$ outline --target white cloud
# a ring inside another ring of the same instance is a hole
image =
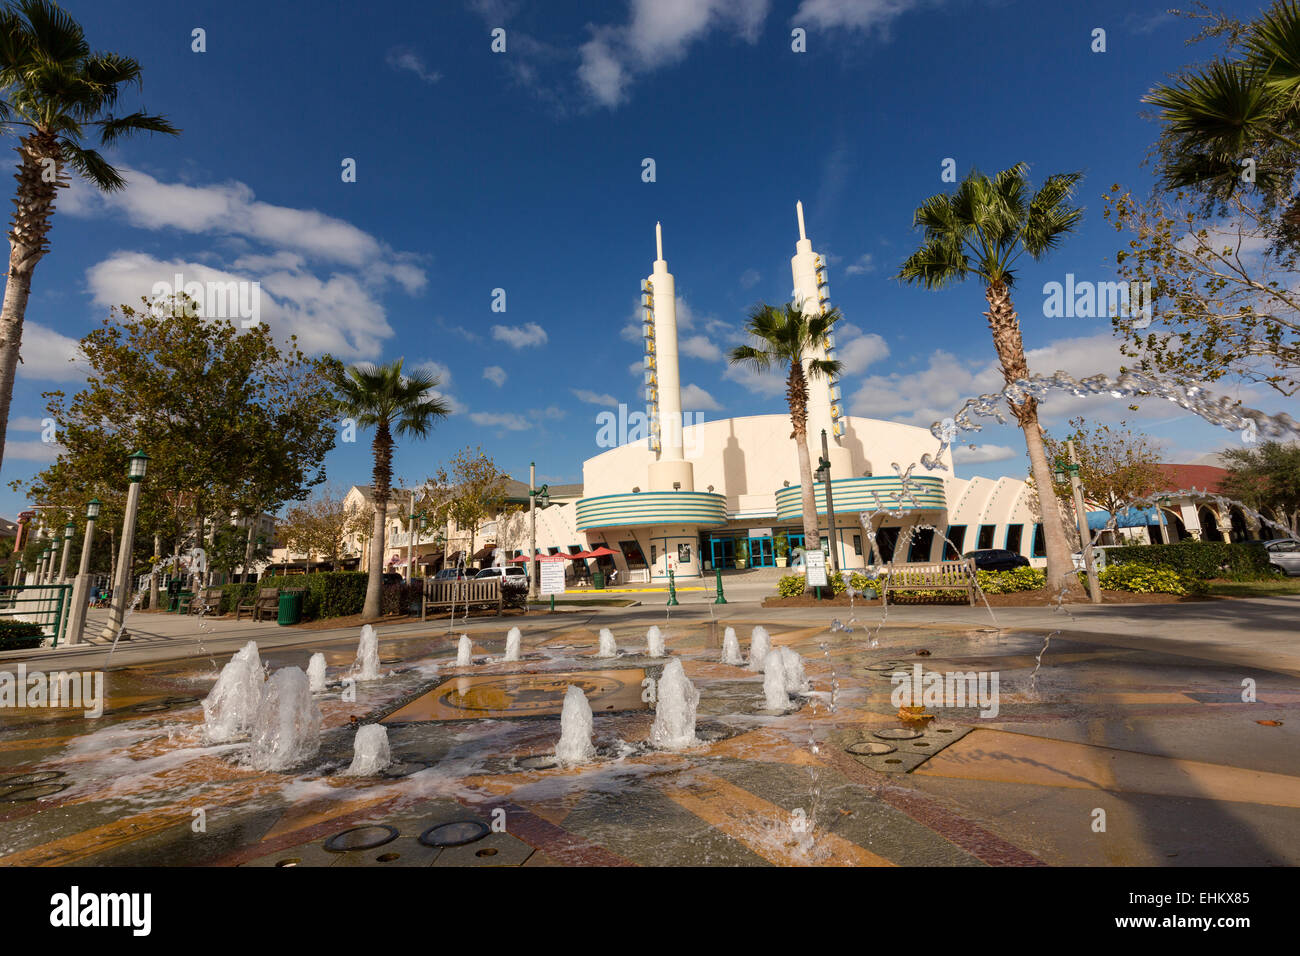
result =
[[[742,289],[747,289],[751,288],[759,282],[761,278],[760,273],[755,269],[751,268],[744,271],[739,279],[739,283]]]
[[[597,393],[593,391],[584,389],[571,389],[571,392],[582,402],[595,405],[612,406],[618,406],[618,401],[614,396],[604,393]]]
[[[4,446],[4,457],[6,461],[18,460],[44,463],[53,462],[64,449],[62,445],[53,442],[47,443],[40,440],[22,440],[16,441],[6,439]]]
[[[469,415],[470,420],[475,424],[485,427],[498,427],[512,431],[520,431],[527,430],[533,427],[529,421],[518,414],[510,413],[498,413],[476,412]]]
[[[345,360],[378,358],[383,340],[393,336],[384,308],[354,276],[336,272],[324,280],[311,273],[284,268],[269,272],[246,271],[238,274],[206,264],[178,259],[162,261],[142,252],[118,252],[90,268],[86,273],[88,288],[97,305],[138,304],[141,297],[149,297],[156,282],[175,286],[175,276],[180,273],[183,282],[260,282],[259,317],[278,336],[297,335],[301,347],[308,353],[330,352]]]
[[[490,381],[498,387],[503,386],[507,379],[507,374],[504,369],[498,366],[488,366],[483,369],[482,377]]]
[[[645,371],[644,360],[639,360],[628,364],[628,370],[629,374],[638,379],[643,380]]]
[[[681,403],[683,411],[702,411],[719,410],[723,407],[704,389],[694,384],[688,384],[681,391]]]
[[[428,70],[423,60],[412,50],[401,48],[394,48],[387,54],[387,64],[395,69],[412,72],[427,84],[433,84],[441,80],[441,74],[434,71]]]
[[[494,339],[505,343],[515,349],[546,344],[549,335],[536,323],[530,322],[520,326],[512,326],[496,325],[492,327],[492,334]]]
[[[752,44],[756,41],[769,8],[769,0],[631,0],[629,21],[626,25],[593,27],[593,38],[581,46],[578,78],[586,92],[597,104],[613,108],[625,100],[628,87],[636,75],[650,72],[683,59],[691,43],[718,29],[729,32]]]
[[[743,365],[733,365],[729,364],[723,372],[723,377],[739,384],[752,393],[767,397],[775,396],[783,394],[786,387],[785,376],[772,373],[761,373]]]
[[[7,429],[7,433],[22,432],[38,432],[43,430],[45,426],[42,419],[32,416],[20,416],[10,419]]]
[[[691,357],[712,361],[716,361],[722,359],[722,353],[719,347],[703,335],[689,337],[680,341],[679,348],[681,353]]]
[[[868,273],[874,270],[875,266],[873,260],[873,255],[870,253],[865,253],[852,263],[845,270],[846,275],[858,275]]]
[[[895,18],[918,7],[929,5],[936,0],[849,0],[804,0],[790,21],[795,27],[807,24],[826,30],[841,28],[864,31],[878,30],[883,33]]]
[[[994,462],[1017,458],[1024,454],[1023,450],[1017,450],[1004,445],[988,444],[977,445],[973,447],[966,444],[952,446],[952,457],[955,464],[974,464]]]
[[[409,293],[419,291],[426,283],[425,273],[413,264],[413,256],[397,253],[368,233],[344,221],[316,211],[274,205],[254,199],[253,189],[239,181],[201,186],[163,182],[139,170],[127,169],[122,171],[129,184],[125,189],[105,195],[74,177],[72,186],[60,197],[61,208],[77,216],[117,214],[136,227],[154,230],[172,228],[185,233],[238,236],[315,259],[365,270],[367,278],[392,278]]]
[[[78,341],[33,322],[24,322],[17,374],[18,378],[54,381],[76,381],[85,379],[88,369]]]
[[[836,359],[844,364],[844,376],[860,375],[869,366],[889,356],[890,350],[885,340],[876,333],[864,333],[855,325],[841,319],[835,326],[837,340]]]

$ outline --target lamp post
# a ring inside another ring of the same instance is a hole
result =
[[[111,641],[115,639],[124,626],[132,564],[131,560],[135,527],[142,481],[145,475],[150,457],[142,451],[137,451],[128,457],[128,469],[129,487],[117,567],[116,579],[113,584],[112,604],[108,621],[100,637]]]
[[[86,517],[86,529],[80,558],[79,571],[73,585],[70,611],[65,643],[70,644],[80,643],[82,637],[88,605],[89,571],[90,558],[94,535],[94,527],[100,511],[101,503],[97,498],[92,498],[87,506]]]
[[[827,509],[828,527],[828,541],[831,553],[833,571],[839,572],[840,568],[835,532],[835,522],[831,481],[827,434],[825,429],[821,429],[822,455],[819,464],[819,473],[824,484]]]
[[[1073,440],[1067,440],[1066,444],[1069,457],[1069,463],[1060,461],[1056,462],[1056,475],[1059,481],[1063,481],[1067,474],[1072,491],[1077,525],[1079,531],[1087,581],[1092,603],[1101,604],[1100,586],[1093,556],[1093,549],[1089,532],[1081,483],[1078,476],[1079,468]]]
[[[67,567],[69,558],[70,544],[74,530],[74,524],[70,519],[65,525],[62,553],[60,561],[59,571],[57,583],[62,584],[66,582],[67,576]]]
[[[1157,510],[1158,522],[1161,532],[1162,544],[1170,544],[1170,535],[1166,519],[1163,513],[1164,509],[1171,506],[1171,499],[1167,497],[1160,499],[1157,503]]]
[[[539,596],[539,565],[537,559],[536,536],[536,507],[540,498],[541,507],[546,507],[549,503],[548,485],[544,484],[540,489],[535,489],[535,462],[530,462],[529,502],[530,524],[530,575],[529,588],[530,600],[537,600]]]

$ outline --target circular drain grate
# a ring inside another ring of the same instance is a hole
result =
[[[0,787],[14,787],[47,782],[65,776],[65,772],[59,771],[34,771],[26,773],[16,774],[0,778]]]
[[[518,763],[522,768],[532,770],[543,770],[552,769],[558,766],[557,758],[554,755],[544,754],[542,755],[533,755],[519,759]]]
[[[858,755],[870,755],[879,756],[895,752],[897,748],[889,744],[872,741],[862,741],[849,745],[846,749],[847,753]]]
[[[324,844],[324,850],[336,853],[377,848],[386,844],[397,838],[399,830],[387,825],[363,825],[346,830],[329,837]]]
[[[922,736],[922,732],[917,730],[902,728],[888,728],[883,730],[874,732],[874,736],[883,740],[913,740]]]
[[[433,847],[443,848],[460,846],[475,842],[487,836],[490,831],[489,827],[480,821],[474,820],[461,820],[434,826],[420,835],[419,840],[422,844]]]
[[[9,788],[0,793],[0,802],[24,802],[38,800],[60,792],[69,788],[70,784],[43,783]]]
[[[867,671],[880,672],[893,671],[903,667],[907,666],[905,662],[894,660],[872,663],[864,667]]]
[[[394,658],[380,658],[380,664],[385,665],[391,665],[403,663],[403,658],[396,657]]]

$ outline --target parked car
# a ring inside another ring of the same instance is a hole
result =
[[[526,570],[522,567],[517,565],[510,565],[503,567],[491,567],[482,569],[474,576],[474,580],[497,578],[501,579],[503,587],[528,587],[528,578]]]
[[[437,572],[434,577],[434,581],[445,581],[468,580],[472,575],[463,568],[446,568]]]
[[[977,570],[998,571],[1010,570],[1021,567],[1027,567],[1031,564],[1028,559],[1022,555],[1003,549],[983,549],[964,553],[963,557],[973,559]]]
[[[1294,576],[1300,576],[1300,542],[1287,538],[1281,538],[1262,542],[1268,554],[1270,565],[1279,572]]]
[[[402,574],[394,572],[385,572],[382,577],[382,582],[384,585],[399,584],[403,582],[404,578]]]

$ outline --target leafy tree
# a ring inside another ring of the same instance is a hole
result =
[[[1038,261],[1078,225],[1083,211],[1068,204],[1080,177],[1078,173],[1052,175],[1032,196],[1027,178],[1028,167],[1023,162],[990,178],[973,169],[952,194],[932,195],[914,214],[914,225],[924,228],[924,243],[903,264],[896,278],[933,290],[973,276],[985,286],[988,323],[1007,385],[1029,376],[1020,327],[1010,294],[1015,278],[1014,264],[1023,253]],[[1047,585],[1053,591],[1082,589],[1074,575],[1071,556],[1057,501],[1051,494],[1040,496],[1047,555]],[[1036,488],[1051,487],[1051,472],[1044,453],[1036,399],[1031,397],[1008,403],[1024,434]]]
[[[1044,432],[1047,455],[1054,461],[1069,461],[1066,441],[1073,440],[1079,467],[1079,477],[1086,498],[1101,506],[1112,518],[1127,510],[1131,502],[1148,497],[1163,488],[1166,479],[1159,467],[1160,451],[1150,436],[1127,428],[1127,423],[1122,421],[1115,427],[1103,423],[1089,428],[1084,418],[1080,417],[1070,420],[1072,431],[1059,441]],[[1073,494],[1068,479],[1063,482],[1054,482],[1053,491],[1065,509]]]
[[[1271,242],[1277,224],[1256,196],[1237,195],[1226,201],[1232,215],[1219,222],[1202,225],[1186,192],[1141,202],[1117,185],[1111,188],[1104,216],[1131,238],[1116,256],[1121,275],[1129,282],[1151,282],[1151,301],[1160,303],[1146,322],[1119,315],[1111,317],[1117,333],[1125,337],[1121,352],[1138,360],[1140,371],[1200,382],[1213,382],[1225,377],[1268,385],[1285,396],[1295,395],[1300,384],[1300,249]]]
[[[465,447],[454,456],[447,467],[439,469],[432,480],[425,485],[436,489],[448,489],[442,511],[462,530],[468,530],[470,536],[467,561],[474,555],[477,531],[481,524],[497,516],[504,505],[509,475],[499,469],[495,462],[486,456],[480,447]],[[431,497],[437,497],[439,493],[435,490],[425,493]]]
[[[1223,452],[1228,474],[1221,484],[1224,494],[1240,501],[1274,521],[1287,527],[1291,537],[1300,539],[1300,444],[1285,444],[1277,442],[1265,442],[1253,447],[1231,448]]]
[[[227,320],[205,320],[183,307],[189,300],[179,297],[171,310],[155,307],[141,312],[124,305],[80,342],[91,370],[85,387],[70,399],[61,391],[44,393],[63,448],[58,459],[28,482],[13,482],[43,503],[55,504],[81,518],[89,496],[105,502],[98,528],[120,527],[126,489],[125,462],[132,450],[144,449],[151,455],[137,526],[135,560],[150,556],[155,531],[178,550],[187,534],[197,543],[204,541],[203,524],[215,515],[219,528],[229,523],[233,511],[248,514],[277,507],[286,499],[305,496],[311,486],[323,479],[323,459],[334,443],[334,428],[326,413],[333,408],[328,378],[340,365],[331,358],[308,359],[291,342],[282,349],[265,326],[241,330]]]
[[[804,534],[809,547],[820,540],[810,453],[807,440],[808,393],[809,379],[832,378],[840,374],[843,365],[837,360],[804,358],[814,352],[830,333],[841,316],[838,309],[831,308],[819,314],[806,314],[800,305],[791,303],[780,307],[760,303],[749,313],[746,331],[752,338],[752,343],[735,347],[729,355],[730,363],[764,371],[774,368],[788,368],[786,394],[793,430],[790,437],[795,441],[800,475]]]
[[[0,459],[4,444],[28,298],[35,267],[49,249],[48,238],[57,189],[68,185],[68,167],[98,189],[109,193],[126,185],[118,171],[97,151],[84,145],[89,132],[97,131],[100,145],[109,147],[138,132],[179,133],[166,119],[139,111],[115,115],[121,88],[142,83],[139,62],[116,53],[91,51],[80,25],[50,0],[14,0],[0,15],[0,125],[20,131],[16,198],[9,236],[11,247],[8,273],[0,319]]]
[[[337,393],[336,408],[341,415],[355,420],[358,425],[376,429],[372,447],[374,458],[373,474],[374,518],[368,566],[369,577],[362,620],[375,620],[381,615],[383,557],[388,505],[392,486],[392,458],[395,445],[393,433],[419,438],[427,437],[436,421],[450,414],[450,406],[430,393],[439,386],[437,378],[421,371],[404,373],[399,359],[388,365],[378,367],[369,363],[348,368],[345,373],[336,373],[333,380]]]

